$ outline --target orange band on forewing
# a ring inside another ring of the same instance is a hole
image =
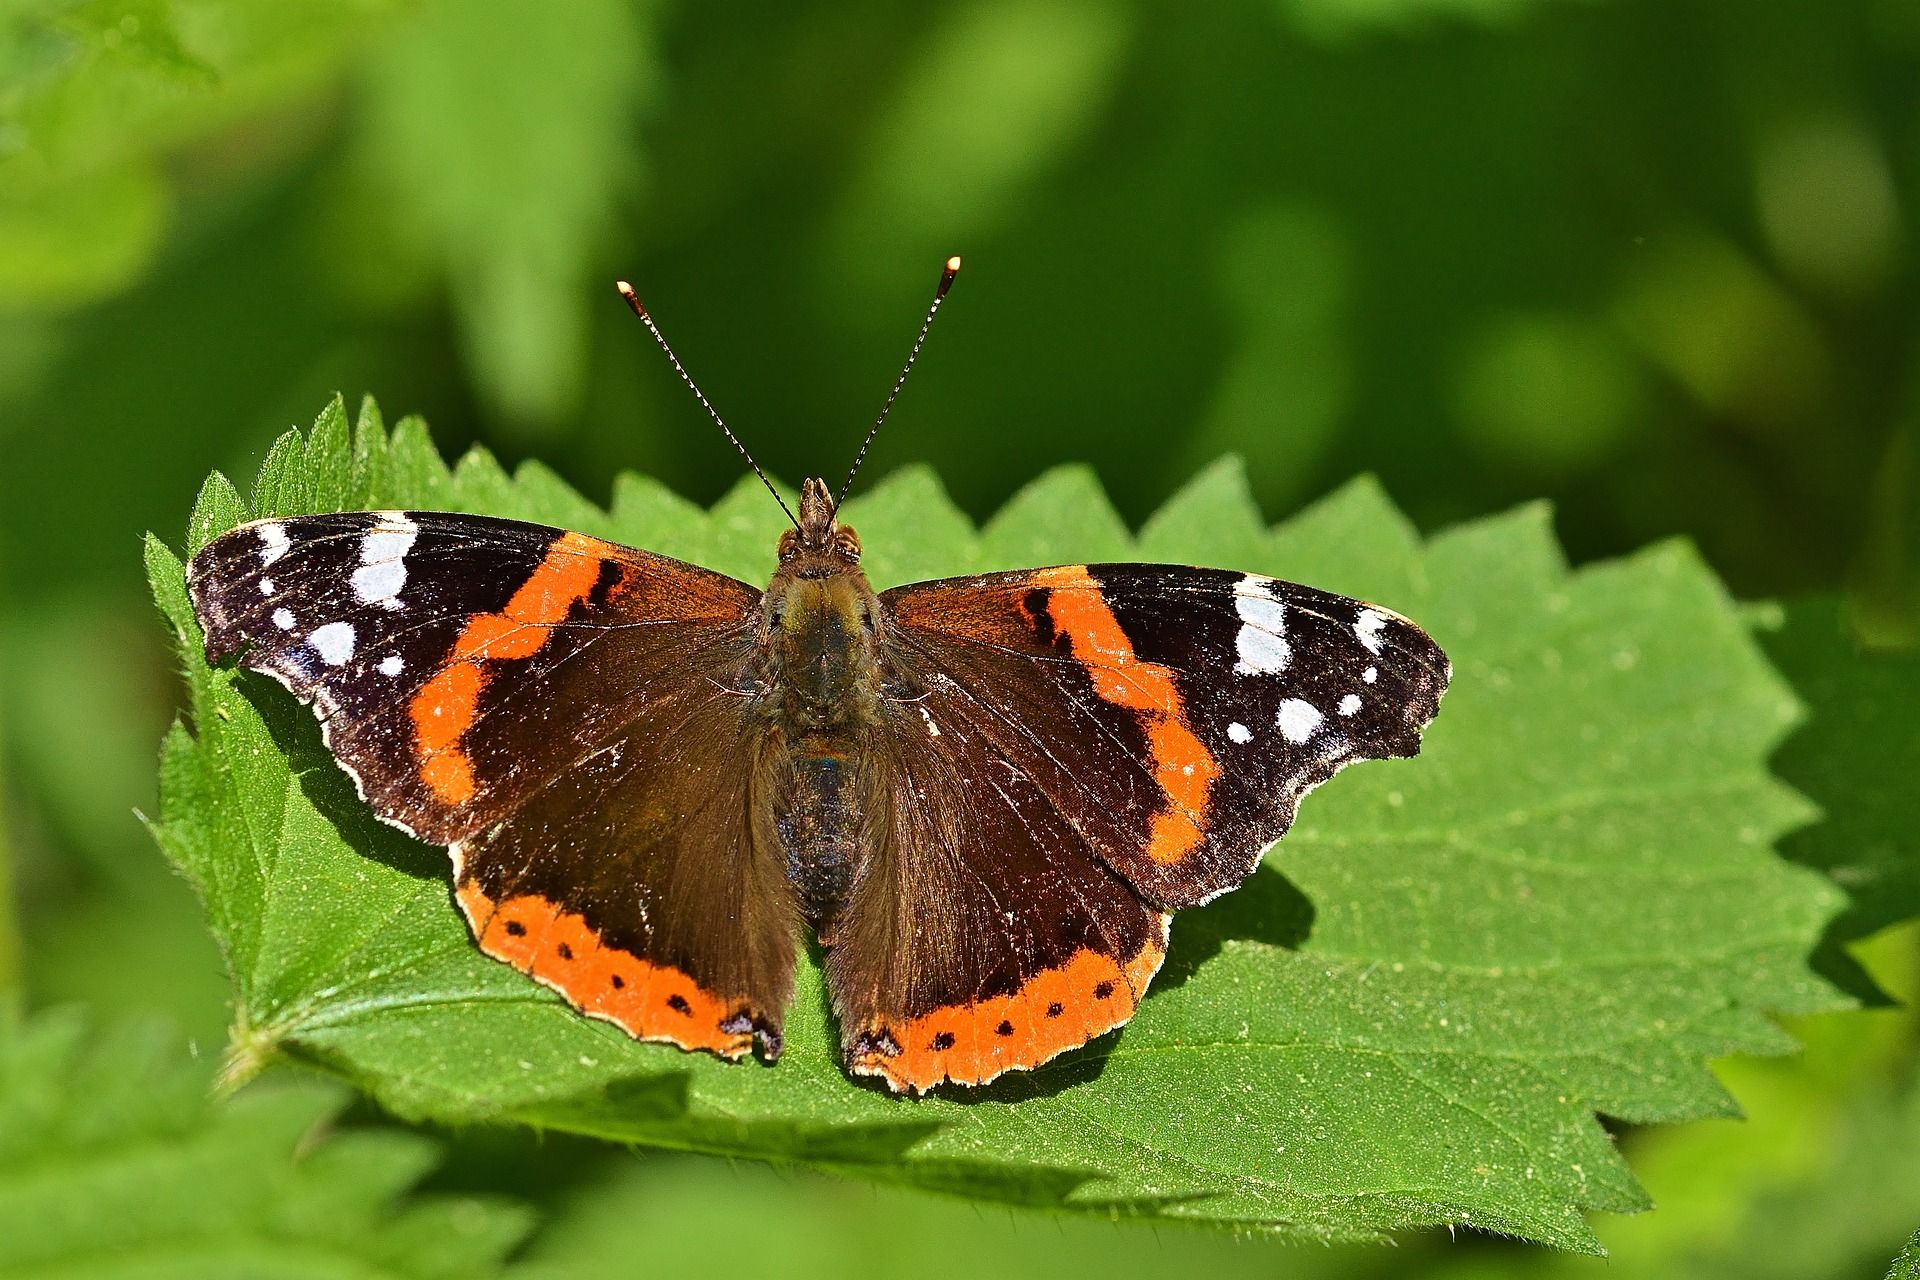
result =
[[[1096,695],[1110,703],[1143,712],[1156,781],[1169,801],[1155,816],[1145,852],[1158,863],[1177,863],[1205,838],[1199,819],[1205,812],[1210,786],[1220,773],[1217,762],[1187,723],[1180,694],[1167,667],[1141,660],[1084,566],[1065,566],[1036,572],[1034,584],[1054,589],[1046,605],[1056,630],[1068,637],[1073,657],[1088,669]]]
[[[486,683],[486,675],[476,662],[462,661],[441,670],[416,693],[409,707],[414,727],[415,747],[423,780],[447,803],[462,804],[474,795],[475,784],[470,761],[459,746],[460,739],[475,719],[479,696]]]
[[[566,620],[574,604],[586,598],[600,577],[609,545],[574,532],[565,533],[550,546],[540,566],[498,613],[472,618],[455,644],[454,658],[523,659],[537,653],[549,639],[552,627]]]
[[[499,613],[474,616],[463,627],[446,666],[417,691],[409,706],[422,779],[446,803],[459,805],[472,799],[477,788],[472,763],[461,742],[477,718],[479,699],[490,677],[484,661],[525,659],[539,652],[551,638],[553,628],[566,620],[575,604],[587,597],[599,578],[611,546],[571,531],[556,539],[531,577],[516,591]]]
[[[471,880],[456,887],[456,898],[483,952],[507,963],[558,992],[583,1013],[609,1021],[637,1039],[672,1043],[688,1050],[708,1050],[731,1060],[744,1056],[754,1044],[751,1030],[724,1031],[721,1024],[736,1021],[744,1006],[707,991],[681,970],[607,946],[582,917],[534,894],[493,901]]]
[[[1164,943],[1150,938],[1139,953],[1124,964],[1083,947],[1061,965],[1035,974],[1012,994],[939,1009],[884,1029],[900,1050],[890,1056],[877,1049],[855,1055],[848,1066],[856,1074],[882,1076],[895,1091],[910,1089],[922,1093],[945,1081],[971,1085],[983,1084],[1010,1070],[1031,1069],[1129,1021],[1164,957]]]

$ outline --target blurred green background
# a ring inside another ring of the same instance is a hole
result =
[[[152,802],[154,749],[178,696],[138,569],[138,535],[150,527],[177,544],[191,495],[209,467],[248,477],[268,441],[340,391],[427,416],[448,451],[482,442],[509,462],[539,456],[597,499],[630,467],[709,502],[740,469],[610,288],[631,278],[707,392],[768,469],[787,479],[842,470],[900,362],[945,254],[968,265],[868,473],[925,460],[977,517],[1051,463],[1090,461],[1135,523],[1210,458],[1237,451],[1273,519],[1359,471],[1375,471],[1425,529],[1544,496],[1576,561],[1684,534],[1744,598],[1850,593],[1864,628],[1885,644],[1914,640],[1920,525],[1920,5],[1904,0],[1290,0],[1208,6],[1032,0],[735,8],[587,0],[549,6],[372,0],[8,0],[0,6],[0,804],[0,983],[13,972],[28,1004],[165,1015],[204,1054],[223,1042],[224,982],[188,891],[167,872],[134,816]],[[837,1275],[874,1237],[1038,1276],[1078,1262],[1122,1275],[1207,1266],[1223,1274],[1875,1275],[1915,1223],[1873,1218],[1868,1190],[1920,1174],[1913,1020],[1893,1008],[1798,1027],[1805,1057],[1726,1068],[1753,1119],[1624,1136],[1661,1210],[1600,1227],[1612,1264],[1442,1235],[1390,1251],[1332,1251],[1020,1216],[706,1162],[459,1136],[442,1181],[524,1195],[544,1214],[526,1261],[539,1274],[591,1274],[619,1259],[700,1260],[683,1228],[725,1235],[754,1220],[758,1255]],[[1890,991],[1917,992],[1913,931],[1882,934],[1863,958]]]

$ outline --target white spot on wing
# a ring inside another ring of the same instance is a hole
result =
[[[262,577],[259,581],[259,590],[263,596],[270,597],[274,594],[277,589],[274,580],[268,577]]]
[[[1267,594],[1267,580],[1249,575],[1236,585],[1236,612],[1243,623],[1236,637],[1237,664],[1236,675],[1276,674],[1285,670],[1291,659],[1291,646],[1285,638],[1285,606]]]
[[[941,731],[931,715],[930,711],[923,705],[919,705],[918,709],[927,727],[929,734],[934,737],[940,736]]]
[[[1255,624],[1276,632],[1284,631],[1285,606],[1266,592],[1266,580],[1249,577],[1236,584],[1236,611],[1242,621]]]
[[[295,625],[295,619],[292,613],[286,608],[280,608],[275,610],[271,617],[273,624],[281,630],[291,630]]]
[[[1368,684],[1374,684],[1378,677],[1378,669],[1374,666],[1368,666],[1363,674],[1363,681]]]
[[[1276,674],[1285,670],[1291,659],[1290,645],[1285,639],[1250,625],[1240,628],[1236,641],[1238,660],[1234,671],[1239,675],[1265,675]]]
[[[1253,736],[1252,731],[1244,724],[1236,721],[1229,724],[1227,731],[1229,737],[1235,744],[1245,744],[1251,740]]]
[[[317,628],[308,637],[308,642],[324,663],[330,666],[340,666],[352,657],[356,640],[355,631],[349,623],[336,621]]]
[[[396,654],[384,658],[377,666],[381,674],[391,677],[399,675],[404,668],[403,660]]]
[[[1342,697],[1338,707],[1338,713],[1343,716],[1351,716],[1357,713],[1362,705],[1362,700],[1358,695],[1350,693]]]
[[[372,529],[360,541],[360,565],[351,576],[352,587],[359,600],[368,604],[379,602],[391,609],[401,607],[398,596],[407,579],[405,560],[418,535],[418,526],[402,512],[381,513]]]
[[[284,526],[276,521],[258,526],[258,532],[262,543],[260,552],[262,567],[271,566],[290,549],[290,538]]]
[[[1354,628],[1357,638],[1368,651],[1377,655],[1382,651],[1381,634],[1388,620],[1388,615],[1370,608],[1363,608],[1359,613]]]
[[[1323,720],[1322,713],[1313,705],[1301,699],[1291,698],[1281,702],[1276,719],[1276,723],[1282,734],[1290,743],[1303,744],[1311,738]]]

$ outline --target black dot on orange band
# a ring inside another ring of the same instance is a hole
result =
[[[683,995],[676,993],[667,1000],[668,1006],[678,1012],[685,1014],[690,1014],[691,1010],[689,1003]]]
[[[954,1044],[956,1039],[953,1033],[944,1031],[937,1034],[932,1041],[932,1047],[937,1051],[943,1051],[951,1048]]]
[[[1056,645],[1060,639],[1049,608],[1051,592],[1044,588],[1031,588],[1021,597],[1020,608],[1027,619],[1028,625],[1040,644],[1051,647]]]
[[[1011,1036],[1015,1029],[1009,1020],[1002,1020],[996,1028],[996,1035],[1003,1037]]]
[[[1057,1002],[1052,1002],[1048,1006],[1044,1014],[1049,1018],[1056,1018],[1062,1015],[1063,1011],[1063,1005]]]
[[[1112,995],[1114,988],[1111,982],[1103,981],[1094,988],[1094,998],[1104,1000]]]
[[[569,961],[573,959],[573,953],[571,947],[565,942],[560,942],[556,948],[557,952],[561,959]]]
[[[617,973],[612,975],[610,979],[612,987],[616,989],[624,988],[625,984],[624,978]]]
[[[508,921],[505,925],[505,930],[509,935],[518,937],[526,934],[526,927],[518,921]]]

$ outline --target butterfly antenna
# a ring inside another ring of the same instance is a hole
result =
[[[630,284],[625,281],[616,281],[617,289],[630,308],[646,327],[669,361],[673,369],[765,486],[797,530],[800,523],[772,483],[691,377],[667,341]]]
[[[961,266],[961,257],[952,255],[946,262],[934,297],[904,365],[860,447],[835,502],[836,510],[842,505],[877,433],[888,416],[918,357],[936,316]]]

